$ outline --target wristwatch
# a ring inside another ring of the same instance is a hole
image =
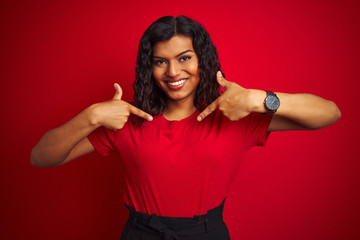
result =
[[[276,112],[280,105],[280,101],[276,94],[274,92],[270,91],[266,91],[267,95],[264,101],[264,105],[266,109],[266,112],[262,114],[274,114]]]

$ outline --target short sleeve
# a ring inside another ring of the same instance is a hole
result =
[[[107,130],[102,127],[98,128],[89,134],[87,137],[93,146],[101,155],[106,156],[111,153],[114,149],[113,144],[112,144],[106,131]]]
[[[270,132],[268,132],[268,128],[270,123],[272,119],[272,115],[266,115],[259,113],[252,113],[243,119],[242,118],[243,122],[242,126],[245,128],[243,130],[245,134],[247,144],[249,147],[256,146],[265,146],[265,145],[270,134]]]

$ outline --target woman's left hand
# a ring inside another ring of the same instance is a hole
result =
[[[335,103],[312,94],[303,93],[293,94],[275,92],[282,103],[276,113],[273,117],[269,126],[268,131],[305,130],[315,130],[332,124],[340,118],[341,113]],[[267,95],[265,91],[253,89],[246,89],[235,83],[224,79],[220,71],[217,74],[217,80],[221,86],[225,89],[224,93],[208,106],[197,118],[198,122],[202,120],[218,108],[222,113],[232,121],[236,121],[246,116],[252,112],[262,113],[266,112],[264,101]]]
[[[250,94],[251,90],[243,87],[233,82],[228,81],[222,76],[221,71],[217,71],[217,80],[220,85],[225,89],[224,93],[220,96],[213,102],[205,108],[203,112],[199,114],[197,118],[198,122],[202,120],[218,108],[226,117],[233,121],[236,121],[242,118],[247,116],[251,112],[250,101]]]

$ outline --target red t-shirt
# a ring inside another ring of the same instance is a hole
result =
[[[196,111],[192,116],[179,121],[168,121],[160,114],[154,117],[153,122],[147,122],[139,128],[128,122],[121,130],[117,131],[102,128],[98,128],[87,137],[98,152],[105,156],[113,152],[118,154],[125,167],[124,179],[125,183],[125,190],[123,196],[124,202],[138,211],[150,214],[154,213],[160,216],[179,217],[189,217],[204,214],[209,210],[221,204],[236,173],[240,162],[247,150],[253,146],[263,146],[266,142],[268,135],[267,130],[272,116],[253,113],[238,121],[231,121],[219,111],[213,113],[200,122],[195,119],[200,112]]]

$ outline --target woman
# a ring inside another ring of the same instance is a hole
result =
[[[164,17],[157,20],[147,29],[141,39],[137,58],[134,103],[130,104],[121,100],[122,88],[115,83],[115,95],[112,100],[92,105],[67,123],[46,133],[32,151],[31,160],[33,165],[43,167],[62,165],[78,157],[96,150],[105,155],[115,152],[119,155],[125,166],[124,176],[126,188],[123,198],[130,211],[129,219],[124,228],[122,239],[229,239],[228,229],[222,219],[222,211],[227,190],[236,173],[239,162],[249,148],[256,145],[264,145],[270,132],[288,130],[310,130],[322,128],[335,122],[340,116],[340,111],[334,103],[310,94],[290,94],[250,89],[246,89],[235,83],[226,80],[221,72],[216,50],[206,30],[198,23],[184,16],[176,17]]]

